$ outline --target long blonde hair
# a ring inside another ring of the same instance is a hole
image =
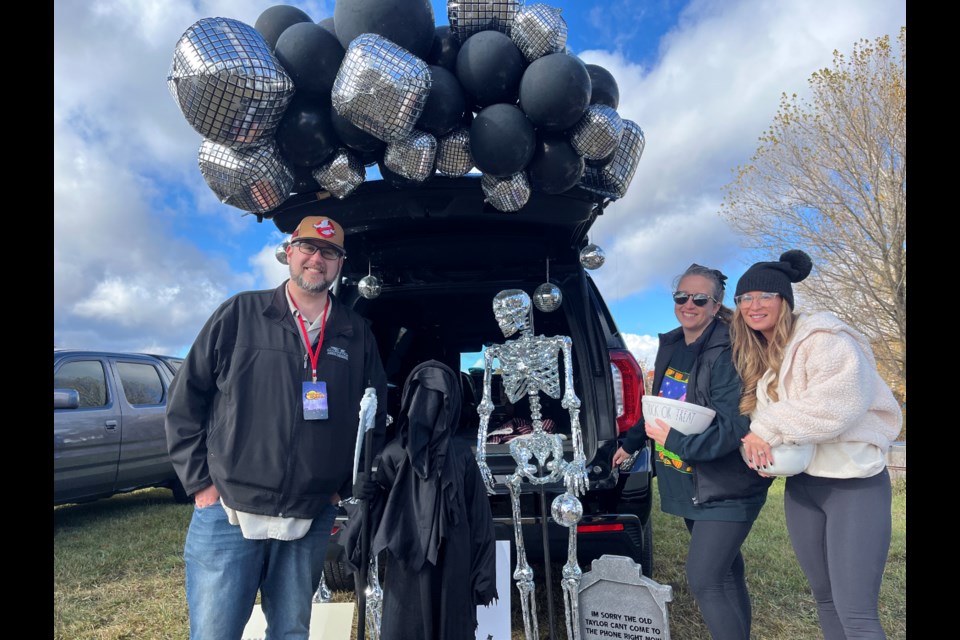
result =
[[[741,415],[749,415],[757,406],[757,385],[767,369],[773,369],[775,374],[767,389],[768,396],[774,401],[778,399],[777,388],[780,366],[783,360],[785,348],[794,330],[797,315],[792,312],[787,301],[781,296],[779,300],[781,305],[779,317],[774,327],[773,338],[769,343],[762,333],[749,327],[738,309],[734,316],[730,329],[733,357],[736,368],[742,380],[742,395],[739,407]]]

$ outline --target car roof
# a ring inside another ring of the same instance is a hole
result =
[[[552,265],[576,267],[580,249],[586,244],[588,231],[603,209],[603,200],[597,195],[578,187],[556,195],[533,192],[526,205],[517,212],[501,212],[485,201],[479,177],[469,176],[454,178],[437,176],[421,184],[397,188],[382,180],[364,183],[342,201],[324,191],[294,195],[268,215],[280,232],[291,233],[306,215],[328,215],[344,227],[347,257],[342,275],[356,280],[372,270],[385,282],[412,281],[430,281],[437,275],[448,281],[490,276],[489,270],[495,265],[515,276],[526,267],[535,269],[542,278],[547,257]]]

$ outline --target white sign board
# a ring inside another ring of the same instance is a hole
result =
[[[309,640],[349,640],[353,631],[355,602],[345,603],[313,603],[312,607]],[[264,640],[267,626],[263,612],[260,605],[255,605],[251,617],[242,634],[241,640]]]
[[[488,607],[478,606],[477,611],[478,626],[476,633],[476,640],[511,640],[511,601],[510,540],[496,540],[496,583],[498,599]]]

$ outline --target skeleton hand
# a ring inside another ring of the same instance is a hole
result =
[[[488,494],[492,495],[495,493],[494,488],[494,479],[490,469],[484,460],[478,460],[478,466],[480,470],[481,476],[486,487]]]
[[[575,456],[574,460],[568,463],[565,470],[564,475],[565,484],[567,491],[577,496],[585,494],[588,488],[588,477],[585,459],[581,456]]]

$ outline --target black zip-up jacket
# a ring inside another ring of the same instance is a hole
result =
[[[687,384],[687,401],[716,410],[717,414],[712,425],[703,433],[689,436],[671,428],[664,446],[693,467],[693,474],[683,474],[663,465],[657,467],[658,475],[672,474],[670,478],[659,477],[662,511],[687,518],[738,521],[753,521],[764,504],[769,482],[748,468],[739,455],[740,440],[749,430],[749,418],[738,413],[742,386],[732,360],[728,325],[716,319],[705,330],[695,344],[701,345]],[[674,352],[684,339],[682,326],[660,336],[660,344],[656,358],[652,395],[658,395],[665,374]],[[632,452],[644,445],[647,438],[643,421],[629,431],[623,444],[625,451]],[[718,495],[717,482],[727,485],[734,495],[727,495],[720,499],[711,499],[706,494]]]
[[[225,301],[206,323],[174,379],[167,407],[166,429],[169,452],[179,477],[188,495],[214,483],[226,506],[248,513],[299,518],[315,518],[337,492],[342,499],[351,495],[353,464],[362,394],[368,385],[377,389],[378,402],[373,452],[381,451],[386,425],[386,377],[369,323],[331,295],[331,311],[318,361],[318,380],[327,383],[329,419],[307,421],[303,419],[302,384],[311,379],[303,336],[289,309],[284,283],[274,290],[242,292]]]

